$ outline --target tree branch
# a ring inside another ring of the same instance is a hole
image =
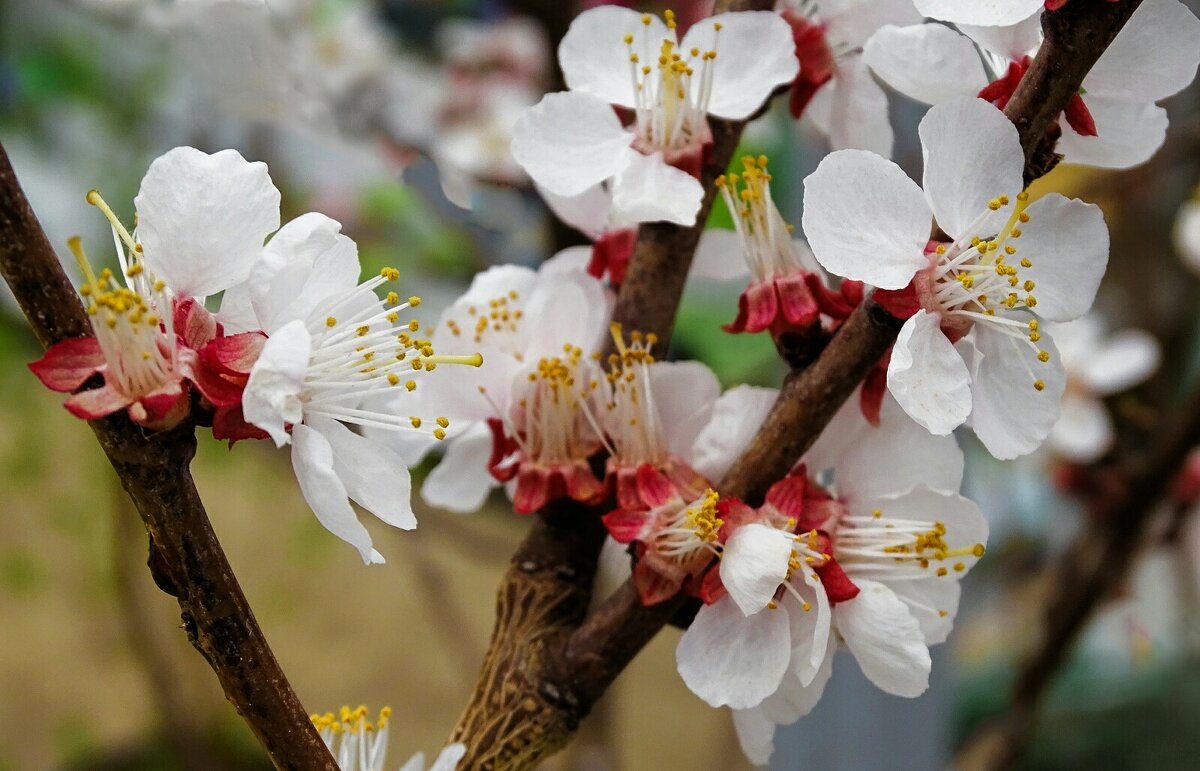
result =
[[[337,767],[308,718],[269,647],[216,538],[188,469],[196,448],[194,430],[188,425],[148,436],[122,413],[89,424],[144,522],[151,540],[150,567],[158,586],[178,599],[189,640],[213,667],[227,697],[250,726],[277,768],[310,771],[336,771]],[[0,146],[0,274],[7,281],[41,345],[48,347],[66,338],[91,335],[88,318],[19,185],[5,151]]]

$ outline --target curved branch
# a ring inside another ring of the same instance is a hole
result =
[[[277,768],[304,771],[337,771],[336,764],[311,723],[269,647],[215,535],[188,469],[197,445],[190,425],[148,435],[121,413],[89,424],[142,518],[151,539],[150,567],[159,588],[177,598],[188,638],[215,671],[227,697],[258,738]],[[0,270],[44,348],[64,339],[92,334],[87,315],[20,187],[4,149],[0,145]]]

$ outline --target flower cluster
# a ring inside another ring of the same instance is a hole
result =
[[[46,386],[71,393],[98,379],[103,383],[70,396],[65,406],[80,418],[97,419],[123,409],[133,421],[153,430],[171,429],[187,420],[212,426],[214,437],[231,441],[270,438],[279,446],[292,445],[292,462],[302,493],[324,527],[359,550],[364,562],[384,561],[349,503],[354,501],[390,525],[409,530],[417,525],[409,504],[407,468],[398,454],[349,426],[416,432],[429,420],[433,438],[445,438],[448,418],[401,414],[391,400],[381,408],[379,396],[412,392],[440,364],[481,365],[480,355],[440,356],[419,332],[418,322],[400,316],[421,301],[392,291],[382,300],[374,290],[399,278],[392,267],[360,284],[357,248],[333,220],[313,212],[280,226],[280,196],[262,163],[249,163],[231,149],[212,155],[181,146],[152,162],[135,200],[138,228],[131,234],[95,190],[87,195],[112,223],[122,278],[107,269],[96,273],[76,240],[71,245],[86,280],[81,289],[95,336],[61,341],[30,367]],[[205,297],[223,292],[219,313],[206,310]]]

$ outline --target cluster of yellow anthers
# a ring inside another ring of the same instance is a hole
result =
[[[685,145],[697,128],[696,121],[702,119],[706,112],[712,87],[712,65],[717,55],[716,48],[704,51],[696,46],[682,54],[674,40],[667,38],[658,41],[657,82],[651,79],[653,71],[651,50],[652,42],[647,31],[652,23],[652,16],[648,14],[642,17],[641,51],[635,50],[636,34],[628,33],[623,36],[627,51],[636,106],[638,136],[664,149]],[[675,13],[667,9],[662,16],[669,30],[677,28]],[[699,87],[694,97],[689,88],[696,71],[696,62],[700,62]],[[713,22],[717,34],[723,28],[720,22]]]
[[[813,529],[808,532],[794,535],[792,539],[794,546],[789,555],[787,569],[784,580],[784,585],[788,586],[791,579],[795,572],[815,565],[819,562],[824,563],[833,557],[829,554],[817,549],[819,536],[817,530]],[[807,612],[811,610],[811,604],[796,595],[800,600],[803,611]],[[785,526],[789,531],[796,526],[795,518],[788,518]],[[777,601],[773,600],[768,603],[768,609],[775,610],[778,606]],[[819,576],[814,570],[811,574],[813,579],[819,581]]]
[[[653,333],[644,334],[637,330],[631,331],[628,345],[625,341],[622,326],[619,322],[613,322],[610,326],[610,332],[617,352],[609,354],[607,361],[609,369],[605,376],[607,380],[616,390],[621,390],[624,384],[633,383],[637,378],[637,367],[652,364],[655,360],[652,354],[652,348],[658,341],[657,335]],[[631,398],[637,400],[636,391]],[[616,404],[609,404],[611,409]]]
[[[86,280],[79,292],[85,299],[95,335],[109,365],[108,377],[124,394],[137,395],[148,393],[158,387],[174,368],[174,339],[161,331],[161,315],[171,310],[162,280],[151,280],[141,260],[141,245],[135,243],[95,190],[88,192],[87,200],[101,209],[129,248],[129,258],[119,254],[128,286],[121,286],[112,271],[106,268],[97,275],[84,252],[80,238],[73,237],[67,242]]]
[[[935,521],[931,529],[914,534],[911,542],[902,544],[885,546],[883,551],[894,556],[895,560],[915,559],[922,569],[927,569],[930,565],[930,559],[944,561],[952,557],[967,556],[982,557],[985,551],[984,544],[978,543],[970,547],[952,548],[945,542],[946,527],[943,522]],[[953,569],[958,572],[965,570],[966,565],[960,561],[953,564]],[[938,567],[936,572],[939,577],[945,576],[950,572],[944,567]]]
[[[720,497],[718,493],[709,487],[705,492],[701,500],[687,510],[686,517],[688,526],[699,540],[705,543],[715,543],[718,539],[720,529],[725,521],[718,516],[717,507]]]
[[[359,705],[356,709],[352,709],[347,706],[342,706],[336,716],[331,712],[310,715],[310,720],[319,732],[328,730],[336,735],[344,733],[372,732],[386,728],[392,712],[392,708],[387,706],[380,709],[376,723],[372,723],[367,719],[369,712],[365,705]]]
[[[420,305],[420,297],[412,296],[404,300],[394,291],[388,292],[382,307],[368,302],[368,309],[363,310],[361,300],[383,283],[398,280],[400,273],[395,268],[384,267],[377,276],[363,283],[333,308],[349,306],[357,308],[348,318],[340,319],[331,313],[324,321],[325,332],[313,354],[308,381],[315,389],[325,388],[336,397],[349,384],[361,389],[403,387],[409,391],[416,390],[417,382],[410,374],[420,371],[432,372],[440,364],[482,365],[482,357],[479,353],[462,356],[436,354],[430,339],[416,335],[421,325],[415,319],[400,323],[400,311]],[[438,416],[433,434],[439,440],[445,438],[449,420]],[[421,428],[424,419],[413,415],[409,420],[413,428]]]
[[[1021,279],[1021,269],[1031,269],[1034,262],[1027,256],[1018,256],[1018,249],[1012,242],[1022,235],[1021,225],[1028,223],[1031,217],[1026,210],[1029,203],[1028,192],[1020,192],[1004,227],[993,238],[971,237],[969,247],[941,244],[934,249],[938,258],[936,298],[953,315],[963,315],[999,325],[1008,334],[1024,338],[1035,345],[1041,338],[1037,320],[1022,322],[997,317],[997,310],[1030,310],[1037,306],[1037,298],[1033,293],[1037,284],[1031,279]],[[1000,195],[988,203],[989,212],[995,212],[1012,203],[1008,195]],[[1050,353],[1043,349],[1037,352],[1037,359],[1044,363],[1050,360]],[[1037,377],[1032,385],[1038,392],[1045,388],[1045,382]],[[1027,327],[1027,332],[1015,333],[1012,327]]]
[[[489,330],[498,334],[506,332],[515,333],[523,316],[522,309],[513,307],[519,298],[519,293],[515,290],[510,290],[507,294],[491,299],[488,303],[488,307],[482,311],[474,305],[468,306],[467,311],[468,315],[475,318],[473,334],[475,344],[482,343]],[[453,336],[460,337],[463,333],[462,327],[455,319],[450,319],[445,323]]]

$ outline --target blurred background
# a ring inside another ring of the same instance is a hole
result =
[[[558,86],[553,44],[580,7],[565,0],[295,0],[200,2],[137,0],[0,0],[0,138],[55,248],[76,234],[99,256],[109,240],[106,221],[83,200],[96,187],[128,222],[139,181],[151,159],[172,147],[236,148],[249,159],[266,161],[283,197],[283,220],[314,209],[340,220],[360,249],[366,272],[396,264],[430,322],[481,268],[509,261],[532,265],[584,237],[555,222],[507,153],[509,128],[521,110]],[[1100,203],[1112,232],[1112,260],[1092,318],[1057,337],[1069,367],[1068,337],[1082,356],[1111,348],[1118,370],[1132,329],[1148,362],[1139,375],[1113,379],[1073,368],[1070,397],[1101,402],[1114,427],[1112,442],[1070,434],[1017,463],[996,463],[966,434],[967,488],[993,523],[988,556],[968,578],[956,633],[934,656],[933,687],[914,702],[887,696],[870,686],[847,656],[813,715],[779,734],[774,769],[941,768],[970,731],[1004,707],[1015,654],[1030,642],[1054,561],[1085,523],[1110,466],[1147,450],[1200,362],[1196,185],[1200,180],[1200,90],[1194,85],[1167,103],[1172,121],[1166,144],[1150,164],[1121,173],[1061,167],[1037,185]],[[184,638],[175,601],[156,590],[147,570],[145,532],[91,435],[25,368],[40,352],[5,289],[0,312],[0,769],[253,769],[269,767],[207,667]],[[403,534],[367,523],[388,564],[365,569],[356,553],[325,533],[300,498],[286,455],[260,442],[227,447],[203,440],[193,471],[218,533],[269,640],[307,708],[320,712],[361,703],[393,706],[392,767],[416,750],[438,751],[464,704],[490,633],[495,585],[526,525],[500,498],[474,516],[418,508],[419,531]],[[1195,768],[1200,736],[1200,533],[1187,494],[1165,505],[1132,575],[1104,604],[1050,690],[1027,768]],[[727,713],[710,709],[687,691],[674,670],[675,630],[668,630],[640,655],[596,709],[573,746],[546,766],[559,769],[746,768]],[[719,328],[733,317],[741,284],[690,282],[671,356],[700,359],[726,384],[778,385],[783,371],[766,336],[730,338]],[[801,182],[829,148],[779,104],[745,134],[745,150],[770,155],[777,202],[791,222],[800,223]],[[915,128],[923,109],[893,94],[898,162],[912,173],[921,167]],[[672,4],[684,22],[708,12],[705,2]],[[729,224],[719,203],[711,225]]]

